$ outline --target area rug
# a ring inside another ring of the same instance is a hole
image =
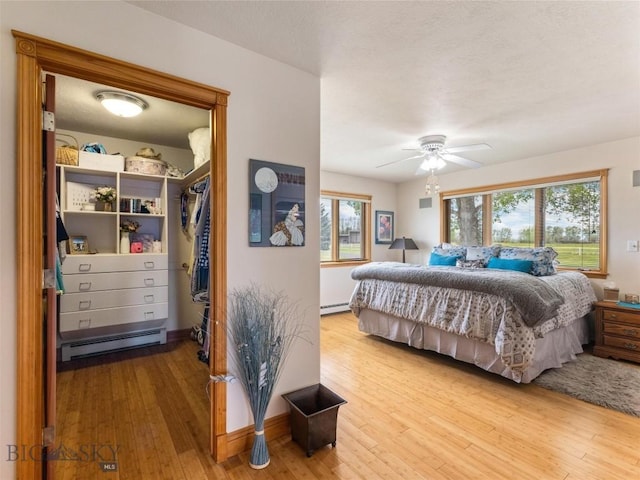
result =
[[[535,384],[544,388],[566,394],[584,401],[632,415],[640,417],[640,367],[619,361],[597,357],[587,353],[583,353],[577,356],[577,360],[565,364],[562,368],[548,370],[532,381]]]

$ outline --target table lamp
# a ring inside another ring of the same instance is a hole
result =
[[[392,243],[388,249],[402,249],[403,251],[402,262],[405,263],[405,250],[417,250],[419,249],[415,242],[411,238],[407,238],[403,236],[402,238],[396,238]]]

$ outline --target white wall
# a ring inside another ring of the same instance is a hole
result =
[[[287,410],[280,393],[318,382],[320,378],[319,329],[319,275],[318,262],[319,240],[319,188],[319,117],[320,83],[318,78],[147,12],[127,3],[98,1],[94,2],[0,2],[0,107],[0,197],[3,207],[0,211],[0,275],[3,287],[0,292],[3,316],[0,346],[5,361],[0,363],[0,379],[2,386],[0,397],[0,446],[15,443],[16,375],[15,240],[14,236],[15,214],[16,63],[14,42],[10,30],[15,29],[231,91],[228,112],[228,215],[229,219],[228,250],[228,282],[230,289],[252,281],[285,291],[289,297],[303,307],[303,320],[308,326],[312,344],[299,345],[292,353],[267,416]],[[247,239],[248,183],[248,158],[254,158],[305,167],[306,171],[306,246],[298,248],[249,248]],[[231,385],[228,397],[228,430],[232,431],[251,423],[249,410],[240,387]],[[15,466],[10,462],[0,461],[0,478],[13,478]]]
[[[396,185],[392,183],[330,172],[322,171],[320,175],[320,184],[322,190],[341,192],[346,193],[372,195],[371,209],[373,223],[376,210],[393,211],[395,224],[394,235],[401,236],[405,233],[398,228],[398,219],[404,214],[396,209]],[[353,267],[326,267],[321,269],[320,278],[320,306],[347,303],[356,283],[351,279],[350,274]],[[401,250],[389,250],[389,245],[375,244],[375,233],[372,228],[371,236],[372,254],[372,261],[401,261]],[[336,308],[322,313],[330,313],[341,310],[349,310],[345,307]],[[412,262],[411,252],[407,252],[407,262]]]
[[[640,293],[640,252],[626,252],[626,240],[640,240],[640,187],[632,187],[632,172],[640,169],[640,136],[592,146],[473,170],[463,170],[439,177],[441,190],[445,191],[556,175],[609,168],[608,217],[608,263],[609,281],[614,281],[620,289],[620,293]],[[398,209],[404,213],[400,218],[400,227],[429,247],[420,251],[422,263],[427,263],[430,248],[440,242],[439,224],[440,220],[439,204],[435,197],[432,209],[417,209],[417,199],[424,196],[424,179],[403,183],[398,190]],[[602,299],[602,280],[592,280],[597,295]]]

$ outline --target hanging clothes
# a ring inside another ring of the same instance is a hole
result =
[[[56,195],[56,261],[55,265],[56,283],[56,287],[57,293],[64,293],[64,287],[62,271],[61,272],[62,263],[66,254],[66,250],[65,246],[69,236],[60,214],[59,200]]]
[[[205,181],[198,184],[198,188],[203,187],[202,195],[198,210],[194,209],[196,221],[193,250],[194,257],[193,266],[191,274],[191,291],[194,302],[209,302],[209,247],[210,225],[210,186],[208,177]]]

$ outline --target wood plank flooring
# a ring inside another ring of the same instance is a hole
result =
[[[319,479],[450,480],[473,479],[624,480],[640,478],[640,419],[579,401],[532,385],[521,385],[433,353],[420,351],[362,334],[357,329],[357,320],[350,313],[321,317],[322,383],[349,401],[338,410],[337,448],[325,447],[310,457],[287,437],[268,440],[272,463],[264,470],[251,470],[247,452],[216,465],[208,455],[208,401],[205,390],[208,373],[206,365],[196,359],[197,343],[186,341],[168,346],[137,350],[64,364],[58,375],[58,439],[69,451],[84,452],[83,461],[56,461],[56,480],[109,479],[159,479],[182,480],[219,479],[314,480]],[[103,473],[99,461],[111,461],[115,446],[118,471]]]

